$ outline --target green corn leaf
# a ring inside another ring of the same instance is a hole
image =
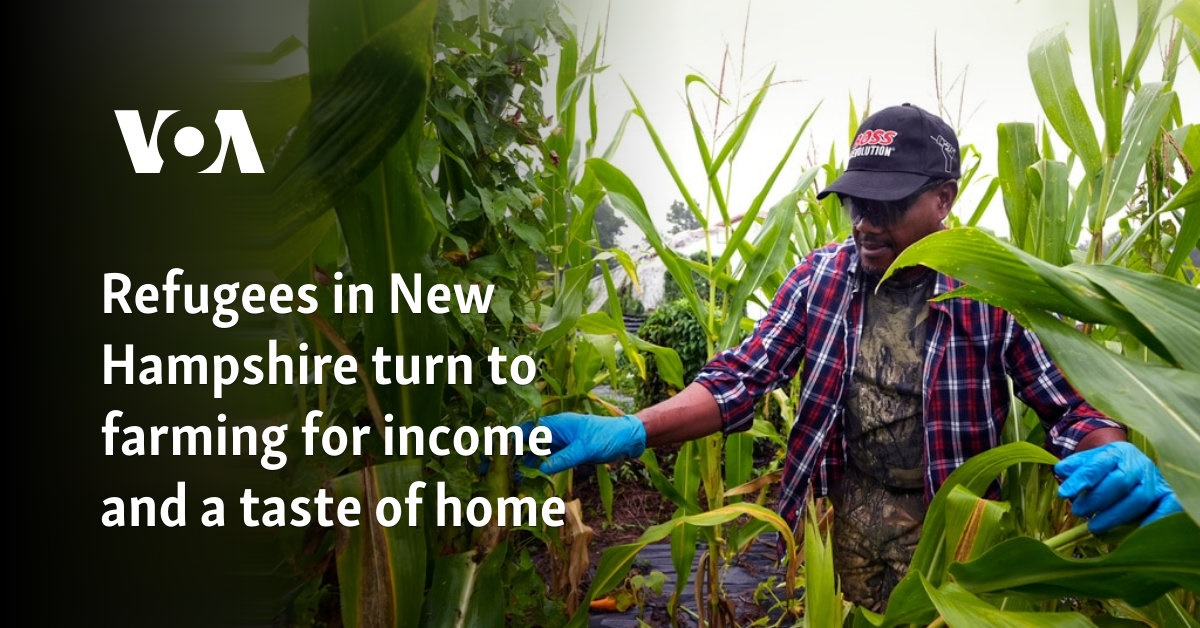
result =
[[[503,587],[493,586],[503,578],[504,561],[507,554],[507,543],[503,543],[490,552],[480,561],[476,552],[466,552],[441,556],[436,559],[433,577],[422,625],[460,628],[489,627],[500,628],[505,625],[506,600]],[[417,624],[396,623],[397,627]]]
[[[675,569],[676,577],[675,590],[671,599],[672,606],[676,605],[687,590],[688,580],[687,574],[691,573],[697,550],[697,541],[699,529],[692,526],[679,526],[670,534],[670,549],[672,564]],[[686,514],[683,509],[677,509],[672,518],[681,518]]]
[[[562,155],[568,155],[573,149],[576,126],[575,122],[576,106],[582,84],[578,81],[579,49],[578,41],[574,38],[569,38],[563,41],[559,54],[559,68],[555,83],[556,87],[555,102],[558,123],[561,133],[553,133],[548,140],[548,146]],[[564,172],[567,165],[563,159],[558,167]]]
[[[1041,141],[1041,145],[1044,158],[1052,160],[1056,159],[1054,146],[1051,139],[1049,126],[1043,124],[1041,127],[1042,136]],[[1074,157],[1073,153],[1070,157]]]
[[[1070,261],[1069,248],[1071,244],[1067,239],[1070,206],[1069,201],[1069,186],[1067,165],[1063,162],[1042,160],[1037,165],[1041,180],[1041,189],[1037,207],[1039,211],[1031,212],[1030,228],[1036,231],[1036,252],[1039,257],[1056,265]]]
[[[939,614],[923,586],[923,578],[913,573],[910,568],[911,577],[907,576],[899,582],[890,595],[886,609],[886,614],[882,615],[869,611],[862,607],[855,607],[854,628],[890,628],[915,624],[920,625],[930,624]]]
[[[1091,61],[1096,102],[1105,126],[1104,150],[1107,155],[1114,155],[1121,141],[1121,122],[1124,111],[1125,88],[1122,75],[1120,44],[1115,11],[1111,0],[1091,0],[1089,16]]]
[[[308,105],[289,141],[239,213],[241,229],[222,236],[228,239],[230,252],[250,267],[270,268],[282,277],[303,262],[331,228],[333,201],[353,188],[377,166],[407,128],[421,117],[431,59],[428,47],[432,18],[425,20],[428,2],[395,7],[381,13],[369,40],[357,29],[355,41],[326,41],[318,27],[310,36],[310,80],[295,79],[270,88],[269,102],[268,129],[290,128],[296,118],[286,114]],[[330,19],[322,24],[337,23],[339,17],[316,2],[310,11]],[[312,89],[311,103],[296,91],[306,85]]]
[[[1084,220],[1090,208],[1092,190],[1097,190],[1098,194],[1099,185],[1092,184],[1087,181],[1081,181],[1074,189],[1069,213],[1070,221],[1070,226],[1067,237],[1067,242],[1076,243],[1080,241]]]
[[[699,84],[717,99],[719,108],[728,104],[717,89],[705,79],[695,74],[689,74],[684,80],[684,92],[688,106],[688,119],[691,124],[691,133],[696,145],[696,150],[700,156],[700,163],[707,175],[709,193],[727,226],[730,221],[730,210],[725,194],[721,189],[721,182],[716,175],[720,167],[713,161],[712,148],[708,145],[708,141],[704,136],[704,131],[701,125],[701,116],[697,112],[691,96],[691,85]],[[701,218],[700,225],[707,225],[708,221]],[[697,214],[701,208],[696,208]]]
[[[1181,34],[1187,50],[1191,53],[1190,56],[1198,72],[1200,72],[1200,55],[1195,54],[1196,50],[1200,50],[1200,32],[1190,29],[1184,29]]]
[[[1200,589],[1200,529],[1185,513],[1178,513],[1138,528],[1109,553],[1095,558],[1074,558],[1058,554],[1039,541],[1026,537],[1019,537],[1003,542],[976,560],[951,566],[950,570],[957,583],[975,593],[1012,591],[1043,598],[1053,598],[1069,596],[1124,599],[1135,605],[1148,604],[1170,590],[1181,587],[1195,591]]]
[[[834,568],[832,543],[829,534],[822,535],[818,526],[813,502],[810,497],[807,506],[804,530],[805,582],[805,608],[803,626],[815,628],[837,627],[841,625],[844,616],[842,596],[838,589]]]
[[[575,353],[569,367],[572,374],[571,381],[575,383],[569,394],[586,395],[597,380],[597,376],[604,367],[604,359],[601,351],[592,343],[581,337],[576,337]]]
[[[1163,122],[1175,97],[1174,92],[1167,91],[1164,83],[1144,84],[1136,94],[1122,131],[1123,141],[1105,181],[1104,206],[1100,215],[1092,220],[1093,232],[1099,232],[1105,221],[1128,203],[1135,190],[1138,179],[1145,167],[1150,151],[1158,139]]]
[[[763,185],[735,230],[720,257],[713,267],[719,270],[724,270],[736,250],[748,259],[751,255],[750,250],[744,245],[749,229],[754,222],[777,178],[784,168],[801,136],[816,112],[815,108],[805,120],[797,131],[788,147]],[[819,170],[813,167],[804,173],[789,193],[776,206],[788,205],[789,214],[796,203],[799,193],[811,186]],[[747,298],[758,285],[750,288],[746,294]],[[765,269],[770,272],[777,266],[769,266]],[[730,312],[741,312],[736,308],[731,308]],[[791,240],[789,236],[782,238],[786,241]]]
[[[599,135],[598,112],[594,80],[588,80],[588,110],[589,134],[585,144],[584,158],[589,158],[593,156],[596,139]],[[597,36],[585,61],[584,69],[588,75],[592,75],[603,69],[596,66],[597,59],[601,51],[602,37]]]
[[[343,623],[348,626],[418,625],[424,591],[426,547],[422,528],[411,526],[405,518],[391,528],[381,525],[375,518],[375,506],[382,497],[408,494],[410,484],[423,477],[423,464],[418,461],[403,461],[371,466],[355,473],[339,476],[331,482],[336,500],[354,496],[361,505],[361,520],[358,526],[343,528],[338,536],[337,567]]]
[[[715,88],[703,77],[690,73],[685,79],[685,101],[689,117],[689,121],[697,151],[700,157],[702,167],[709,173],[708,178],[712,178],[715,172],[711,150],[705,137],[700,116],[697,112],[691,94],[691,86],[698,84],[717,99],[722,105],[727,104],[723,100],[719,91]],[[723,218],[727,220],[728,216],[723,214]]]
[[[1177,599],[1178,593],[1170,593],[1159,598],[1150,604],[1139,607],[1135,607],[1125,602],[1118,600],[1108,600],[1105,604],[1110,610],[1112,615],[1140,621],[1146,625],[1167,628],[1200,628],[1200,623]]]
[[[598,489],[605,515],[606,522],[611,525],[613,521],[613,502],[614,490],[611,475],[606,464],[595,465],[596,473],[596,477]]]
[[[1178,154],[1172,159],[1185,160],[1191,163],[1200,162],[1200,125],[1192,124],[1184,124],[1170,133],[1174,141],[1172,147]],[[1189,177],[1185,184],[1191,181],[1192,177]]]
[[[755,94],[746,110],[739,115],[738,122],[716,156],[707,167],[706,173],[709,178],[714,177],[725,162],[734,158],[744,141],[773,81],[774,68],[768,74]]]
[[[981,299],[1010,311],[1021,306],[1038,308],[1063,314],[1082,321],[1107,323],[1126,329],[1159,355],[1170,361],[1172,355],[1162,342],[1120,304],[1109,298],[1091,281],[1074,270],[1077,265],[1059,268],[993,237],[982,230],[968,228],[938,231],[908,247],[893,264],[893,268],[916,264],[922,264],[954,277],[982,291]]]
[[[391,277],[397,274],[410,278],[421,272],[432,277],[432,267],[424,253],[436,235],[415,175],[415,165],[421,136],[422,116],[414,115],[400,138],[399,144],[385,155],[383,166],[361,180],[354,191],[338,197],[337,211],[357,283],[374,285],[377,300],[390,292]],[[330,87],[313,98],[314,138],[316,146],[368,141],[352,132],[345,138],[345,123],[340,116],[327,117],[318,104],[343,83],[347,75],[364,52],[385,46],[397,32],[405,38],[401,55],[419,74],[419,94],[423,94],[431,56],[432,25],[437,3],[423,0],[400,7],[377,7],[366,16],[359,13],[367,7],[316,3],[309,9],[324,19],[315,22],[309,37],[314,90],[326,83]],[[364,354],[373,355],[378,348],[386,355],[440,355],[446,353],[446,335],[440,318],[431,312],[390,316],[388,307],[376,306],[376,315],[364,317]],[[381,410],[393,414],[405,425],[428,425],[437,420],[442,388],[441,383],[417,387],[398,387],[380,394]],[[321,80],[342,62],[347,65],[326,81]],[[357,26],[350,33],[341,27],[350,22]]]
[[[996,193],[1001,187],[1001,180],[998,178],[992,178],[989,182],[988,187],[965,224],[965,226],[977,226],[985,211],[989,206]]]
[[[311,88],[307,73],[295,76],[278,79],[267,82],[247,82],[235,84],[228,89],[234,102],[245,103],[244,110],[252,127],[256,144],[260,146],[283,146],[299,120],[304,116],[311,101]]]
[[[857,112],[857,109],[852,96],[848,96],[848,107],[849,111],[848,120],[848,134],[847,136],[848,144],[852,145],[855,139],[855,134],[861,122]],[[864,112],[864,117],[866,116],[867,112]]]
[[[746,303],[751,294],[762,286],[768,274],[779,268],[787,252],[791,239],[791,228],[793,224],[793,215],[798,199],[798,191],[793,191],[782,199],[770,212],[759,236],[752,254],[745,261],[745,267],[728,301],[728,314],[720,333],[720,346],[729,346],[735,341]],[[808,171],[815,177],[816,169]],[[812,178],[808,177],[806,183],[811,183]]]
[[[1060,270],[980,231],[964,228],[934,234],[913,245],[900,255],[894,267],[919,263],[938,269],[982,291],[978,297],[1018,314],[1031,308],[1063,313],[1081,320],[1116,325],[1130,332],[1163,359],[1194,371],[1200,371],[1200,355],[1193,340],[1200,337],[1200,323],[1190,313],[1200,308],[1200,295],[1187,285],[1164,277],[1114,267],[1072,264]]]
[[[618,125],[617,129],[614,133],[611,142],[600,156],[603,159],[611,162],[622,139],[629,122],[633,115],[633,111],[626,111]]]
[[[769,533],[771,529],[770,525],[766,522],[755,519],[746,522],[745,524],[735,527],[730,531],[729,538],[730,547],[737,553],[744,553],[762,534]]]
[[[633,91],[626,85],[634,104],[633,114],[642,119],[653,144],[659,156],[680,193],[685,204],[704,228],[708,228],[708,221],[695,199],[690,193],[685,185],[671,156],[650,120],[648,115]]]
[[[654,354],[661,378],[678,389],[683,389],[683,365],[678,353],[672,348],[655,345],[628,334],[621,323],[615,318],[604,312],[594,312],[580,316],[575,323],[575,328],[584,333],[615,335],[629,354],[630,359],[637,359],[638,352],[647,352]],[[607,273],[607,269],[602,270]]]
[[[700,471],[701,485],[705,492],[709,509],[714,509],[724,503],[723,496],[725,489],[723,485],[721,471],[721,464],[724,435],[717,433],[700,438],[696,442]]]
[[[724,481],[726,486],[738,486],[749,480],[753,467],[754,461],[753,452],[754,438],[744,433],[738,433],[727,436],[725,440],[725,446]],[[741,501],[736,496],[734,500]]]
[[[1118,302],[1145,326],[1146,330],[1158,340],[1175,363],[1187,370],[1200,374],[1200,315],[1200,296],[1195,289],[1159,275],[1141,273],[1118,267],[1103,265],[1078,265],[1071,268],[1074,272],[1087,278]]]
[[[437,2],[423,0],[418,2],[341,4],[315,1],[310,7],[309,62],[314,104],[293,145],[305,153],[286,153],[280,160],[287,168],[287,176],[278,189],[290,216],[277,237],[287,238],[289,230],[305,231],[307,218],[335,203],[357,283],[374,285],[376,294],[388,294],[392,274],[410,277],[422,272],[432,275],[425,252],[436,234],[415,174],[420,143],[424,102],[432,59],[432,27]],[[333,480],[335,494],[356,496],[363,505],[365,524],[346,531],[336,554],[344,625],[416,625],[420,618],[426,574],[425,538],[421,528],[404,525],[384,527],[374,521],[375,505],[382,496],[406,494],[409,485],[424,474],[421,461],[406,461],[368,467]],[[432,313],[391,316],[386,308],[376,307],[377,314],[363,317],[364,352],[372,355],[377,348],[390,355],[445,354],[446,338],[440,320]],[[442,385],[380,389],[379,408],[398,417],[406,425],[427,425],[440,415]]]
[[[1165,276],[1175,276],[1185,260],[1197,246],[1200,241],[1200,204],[1194,204],[1184,211],[1184,217],[1181,222],[1173,251],[1163,271]],[[1200,185],[1194,184],[1196,178],[1189,181],[1193,188],[1200,188]]]
[[[558,293],[554,304],[549,313],[536,346],[540,349],[551,345],[572,332],[584,309],[584,300],[593,269],[592,263],[567,269],[562,289]]]
[[[604,160],[593,158],[586,161],[586,168],[591,171],[609,193],[614,207],[627,216],[643,233],[660,258],[667,270],[678,285],[699,319],[704,321],[707,317],[706,306],[701,302],[695,290],[688,267],[680,261],[678,254],[666,247],[646,208],[645,203],[639,191],[624,173]]]
[[[1134,233],[1127,237],[1113,250],[1105,261],[1109,264],[1116,264],[1128,255],[1145,230],[1156,224],[1157,217],[1166,212],[1182,211],[1184,215],[1181,221],[1172,253],[1163,271],[1164,276],[1174,276],[1184,261],[1196,247],[1200,234],[1200,179],[1191,176],[1176,194],[1153,215],[1147,218]]]
[[[755,419],[751,428],[746,432],[758,438],[765,438],[783,447],[786,442],[784,438],[776,428],[769,422],[762,419]]]
[[[605,196],[603,189],[590,172],[586,172],[583,178],[575,187],[573,192],[579,203],[572,215],[567,231],[565,260],[569,266],[578,266],[586,263],[593,255],[599,241],[598,229],[594,217],[596,211]]]
[[[555,84],[555,111],[556,129],[545,139],[544,164],[549,175],[542,185],[546,190],[543,208],[549,233],[548,255],[552,267],[560,269],[570,265],[566,262],[570,245],[568,230],[569,226],[575,224],[571,215],[573,209],[572,200],[563,190],[568,189],[571,178],[571,161],[574,153],[577,124],[577,103],[584,81],[578,81],[579,57],[578,41],[574,37],[564,40],[559,53],[559,66]],[[481,39],[487,34],[483,30]]]
[[[945,544],[943,553],[961,562],[978,556],[998,542],[1012,531],[1009,519],[1010,504],[1003,502],[992,501],[980,497],[961,486],[956,486],[951,490],[946,502],[946,527],[944,536]]]
[[[688,493],[683,493],[677,487],[679,483],[672,484],[665,476],[658,465],[656,457],[652,449],[646,449],[640,459],[646,466],[648,475],[652,483],[657,490],[686,514],[695,514],[702,511]],[[677,461],[676,475],[678,479],[678,463]]]
[[[617,363],[617,354],[616,350],[617,340],[613,335],[602,335],[582,334],[581,341],[584,344],[593,348],[600,357],[603,364],[607,369],[612,381],[619,377]]]
[[[639,350],[652,353],[655,357],[659,373],[663,380],[680,390],[684,389],[683,377],[684,373],[682,361],[678,354],[672,347],[661,347],[632,336],[632,344]]]
[[[1080,628],[1095,627],[1093,623],[1080,613],[1074,612],[1018,612],[1002,610],[980,599],[964,588],[954,583],[947,583],[938,589],[923,579],[923,584],[927,593],[948,626],[986,626],[1000,628]]]
[[[701,480],[698,445],[695,441],[690,441],[681,445],[677,453],[673,481],[676,488],[690,499],[698,492]]]
[[[1172,12],[1173,16],[1181,22],[1187,30],[1196,35],[1200,35],[1200,1],[1194,0],[1184,0],[1175,6]]]
[[[1035,38],[1028,55],[1029,68],[1036,93],[1049,122],[1066,144],[1079,155],[1085,168],[1085,173],[1091,175],[1099,172],[1103,164],[1094,129],[1075,85],[1069,58],[1069,48],[1063,28],[1055,28],[1047,31]]]
[[[1038,153],[1034,126],[1029,123],[1003,123],[998,126],[998,170],[1003,202],[1008,220],[1010,235],[1014,243],[1025,250],[1029,250],[1028,239],[1026,235],[1030,209],[1030,196],[1026,179],[1026,169],[1038,161]]]
[[[894,263],[892,268],[899,268],[907,265],[924,264],[983,290],[1002,295],[1018,291],[1025,301],[1047,307],[1058,306],[1063,300],[1061,294],[1041,273],[1048,275],[1054,267],[1035,257],[1017,251],[1010,245],[998,240],[981,230],[972,228],[950,229],[930,235],[905,249]],[[1086,310],[1077,308],[1064,312],[1080,319],[1086,314]]]
[[[1138,0],[1138,6],[1137,29],[1134,42],[1126,60],[1122,76],[1122,84],[1125,89],[1131,90],[1149,54],[1158,31],[1158,18],[1161,7],[1161,0]]]
[[[612,251],[618,262],[625,271],[632,285],[635,292],[640,293],[641,291],[640,283],[637,272],[637,267],[629,253],[621,249],[613,249]]]

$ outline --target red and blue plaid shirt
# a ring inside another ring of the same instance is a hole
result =
[[[845,444],[842,426],[843,398],[854,369],[863,322],[865,287],[859,274],[857,250],[851,239],[812,252],[789,275],[775,297],[769,311],[741,345],[722,352],[703,368],[695,380],[712,393],[720,408],[726,433],[750,428],[757,398],[801,373],[801,392],[784,466],[779,511],[794,529],[810,483],[817,495],[826,495],[831,482],[838,481],[845,463]],[[982,302],[960,298],[931,303],[923,379],[923,408],[925,431],[925,494],[928,501],[951,472],[973,456],[1000,444],[1002,427],[1010,411],[1010,377],[1013,391],[1040,416],[1047,433],[1046,448],[1059,457],[1070,454],[1086,434],[1099,427],[1121,427],[1085,402],[1067,382],[1031,332],[1022,328],[1010,313]],[[941,295],[960,285],[955,279],[938,274],[933,295]]]

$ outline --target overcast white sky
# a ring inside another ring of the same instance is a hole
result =
[[[738,85],[736,73],[743,65],[742,94],[758,86],[772,67],[779,85],[772,89],[736,165],[733,192],[736,206],[744,207],[757,191],[802,121],[819,103],[821,107],[771,199],[783,193],[814,157],[824,160],[836,140],[838,159],[844,159],[848,130],[848,101],[852,96],[861,113],[869,93],[872,110],[909,101],[936,113],[938,105],[934,79],[934,41],[946,89],[954,82],[949,120],[959,131],[962,144],[975,144],[985,157],[980,172],[996,172],[996,125],[1006,121],[1041,122],[1040,108],[1030,80],[1026,60],[1031,41],[1044,30],[1065,25],[1079,89],[1095,118],[1089,61],[1087,0],[862,0],[838,2],[803,0],[566,0],[565,4],[580,30],[593,37],[600,22],[609,22],[603,60],[609,67],[599,78],[600,147],[606,145],[631,101],[622,80],[638,95],[694,194],[703,194],[702,175],[683,100],[684,76],[693,72],[717,82],[726,45],[734,62],[727,71],[726,84]],[[680,197],[641,125],[632,121],[613,160],[639,187],[656,217],[664,217],[671,202]],[[1175,83],[1185,111],[1195,111],[1200,98],[1200,79],[1190,58]],[[1136,25],[1136,1],[1116,0],[1123,54],[1132,43]],[[999,194],[985,219],[985,226],[1006,233]],[[1155,48],[1142,74],[1145,81],[1161,77],[1161,52]],[[977,199],[968,192],[958,210],[966,216]]]
[[[703,178],[683,100],[684,78],[694,72],[717,82],[727,46],[732,56],[725,83],[742,95],[759,86],[773,67],[778,85],[771,90],[737,162],[732,194],[735,215],[749,203],[805,117],[821,105],[769,202],[779,197],[814,160],[824,161],[834,143],[839,161],[847,151],[849,98],[863,111],[869,93],[872,110],[907,101],[936,112],[938,103],[934,79],[935,37],[951,124],[959,130],[961,144],[974,144],[983,155],[982,174],[996,172],[996,125],[1004,121],[1043,121],[1028,72],[1027,55],[1032,40],[1043,31],[1065,26],[1080,95],[1096,120],[1089,61],[1088,0],[715,0],[562,0],[567,16],[589,45],[602,22],[608,24],[603,56],[607,69],[598,76],[599,150],[607,146],[632,101],[623,82],[627,83],[642,102],[694,195],[703,195]],[[681,199],[640,123],[632,121],[613,160],[634,180],[661,225],[672,200]],[[306,40],[307,0],[265,0],[237,4],[249,32],[268,49],[290,33]],[[1200,108],[1200,78],[1191,59],[1186,59],[1174,85],[1186,113]],[[1123,56],[1133,41],[1136,25],[1136,0],[1116,0]],[[983,225],[1004,234],[1007,230],[998,194]],[[1141,75],[1147,81],[1161,78],[1161,50],[1155,47]],[[986,185],[986,180],[960,198],[959,213],[968,216]],[[303,50],[275,68],[277,72],[304,72]],[[627,232],[626,244],[640,238]],[[1164,14],[1176,3],[1166,0]]]

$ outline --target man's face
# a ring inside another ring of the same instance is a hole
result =
[[[851,197],[844,199],[851,213],[854,240],[858,249],[862,269],[870,275],[879,276],[888,268],[900,253],[914,242],[940,229],[957,194],[957,184],[953,181],[948,181],[938,186],[920,193],[907,208],[859,200]]]

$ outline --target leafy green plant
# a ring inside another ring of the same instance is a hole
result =
[[[611,602],[613,610],[623,612],[631,607],[636,607],[638,621],[642,620],[644,613],[644,608],[651,595],[661,595],[665,578],[663,572],[655,570],[645,575],[638,573],[628,577],[625,584],[613,591],[606,600],[595,600],[590,606],[595,609],[599,603],[605,601]]]
[[[649,315],[638,331],[638,336],[645,341],[661,346],[673,348],[680,358],[684,369],[683,381],[691,381],[708,358],[705,346],[705,333],[694,313],[683,300],[663,304]],[[643,408],[666,399],[680,390],[662,380],[658,372],[656,359],[649,357],[646,363],[646,375],[637,384],[634,397],[636,407]]]

